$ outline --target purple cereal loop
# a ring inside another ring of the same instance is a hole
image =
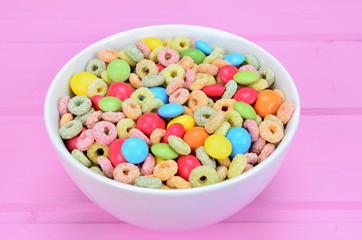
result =
[[[172,64],[177,64],[179,60],[180,56],[179,54],[176,50],[168,48],[164,48],[166,49],[162,49],[158,54],[157,57],[160,64],[166,67]],[[168,59],[166,58],[169,57]]]
[[[68,96],[64,96],[61,100],[59,104],[59,114],[61,118],[64,114],[65,114],[69,112],[68,109],[68,105],[67,107],[69,100],[70,102],[70,97]]]
[[[125,118],[125,115],[121,112],[104,112],[101,116],[103,120],[108,121],[112,123],[118,123],[120,120]]]
[[[142,176],[152,175],[153,171],[155,164],[155,158],[151,155],[153,154],[148,154],[147,158],[144,161],[141,168],[140,167],[140,172]]]
[[[142,42],[138,42],[137,41],[136,46],[143,54],[145,58],[149,58],[151,52],[150,47],[146,44]]]
[[[93,112],[87,119],[86,122],[86,124],[85,124],[88,129],[92,129],[95,124],[100,121],[100,120],[102,116],[102,111],[97,111]]]
[[[255,142],[259,137],[259,128],[254,120],[248,119],[243,122],[243,128],[247,130],[251,138],[251,142]]]
[[[103,172],[107,177],[112,178],[113,178],[114,167],[113,166],[109,159],[105,157],[101,156],[100,155],[97,159],[97,161],[101,168]]]
[[[143,132],[136,128],[132,128],[129,132],[129,137],[136,137],[140,138],[145,141],[147,145],[150,145],[151,144],[150,140]]]
[[[189,90],[191,85],[195,82],[196,78],[196,74],[194,70],[192,69],[188,69],[186,72],[185,83],[184,87]]]
[[[76,145],[77,149],[81,151],[85,151],[89,149],[92,145],[94,142],[93,131],[90,129],[89,129],[82,132],[81,133],[79,137]]]
[[[266,140],[261,137],[259,137],[255,142],[251,144],[250,151],[251,152],[256,154],[259,155],[266,144]]]
[[[106,146],[110,144],[117,136],[117,131],[115,125],[109,122],[105,121],[101,121],[97,123],[96,123],[93,128],[93,134],[95,141],[102,145]],[[105,131],[107,130],[108,132],[106,133]]]

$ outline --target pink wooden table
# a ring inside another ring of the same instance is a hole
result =
[[[74,0],[40,1],[13,0],[0,2],[0,47],[2,72],[0,102],[1,163],[0,172],[0,239],[75,239],[79,238],[160,239],[352,239],[362,239],[362,160],[360,155],[362,130],[361,66],[362,46],[362,3],[358,0],[336,1],[319,0],[289,1],[278,0],[270,1],[187,1],[138,1],[134,3],[123,3],[119,0],[109,1],[78,1]],[[46,91],[57,71],[76,53],[93,42],[115,33],[141,26],[167,23],[192,24],[216,28],[237,34],[255,42],[270,52],[284,64],[293,77],[300,92],[302,107],[300,126],[286,160],[277,175],[263,193],[248,206],[233,216],[215,225],[196,230],[178,233],[160,232],[143,229],[121,222],[99,208],[83,195],[66,174],[59,162],[45,132],[42,113]]]

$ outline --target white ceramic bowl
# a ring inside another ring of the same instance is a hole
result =
[[[161,25],[141,28],[116,34],[100,41],[88,47],[79,53],[68,62],[64,66],[55,77],[47,93],[44,110],[44,115],[47,132],[64,167],[73,180],[84,193],[94,202],[109,213],[126,222],[139,226],[152,229],[169,230],[184,230],[201,227],[218,222],[230,216],[240,210],[255,198],[268,184],[279,168],[286,154],[297,128],[300,115],[300,104],[297,89],[291,77],[283,66],[270,54],[260,47],[241,37],[222,31],[204,27],[184,25]],[[58,134],[59,119],[58,110],[58,103],[63,96],[70,94],[69,80],[73,74],[84,71],[88,61],[96,57],[98,51],[106,48],[120,50],[127,44],[139,41],[145,37],[153,36],[163,39],[179,35],[187,35],[196,40],[201,40],[221,46],[228,52],[238,52],[244,54],[254,54],[259,60],[261,66],[266,66],[275,70],[276,76],[275,87],[283,90],[286,94],[286,99],[295,101],[296,107],[295,112],[285,131],[285,136],[283,140],[273,153],[263,162],[251,170],[233,179],[205,187],[182,190],[166,190],[148,189],[120,183],[96,174],[75,160],[67,150]]]

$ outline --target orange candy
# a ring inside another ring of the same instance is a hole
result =
[[[204,144],[204,143],[209,135],[203,127],[194,127],[192,128],[186,132],[183,138],[183,139],[190,147],[194,152],[198,147],[205,145]]]
[[[257,114],[258,115],[263,118],[268,115],[270,114],[275,115],[277,112],[282,103],[282,100],[278,94],[272,90],[262,90],[258,95],[258,97],[254,105],[254,108]]]

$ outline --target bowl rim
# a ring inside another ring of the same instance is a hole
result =
[[[233,185],[256,174],[275,162],[279,155],[286,150],[294,137],[300,120],[300,101],[298,91],[294,81],[287,70],[285,68],[277,59],[264,49],[256,44],[240,36],[231,33],[216,29],[202,26],[177,24],[167,24],[165,25],[156,25],[136,28],[111,35],[111,36],[104,38],[88,46],[75,55],[61,68],[52,81],[47,92],[44,104],[44,119],[47,132],[50,139],[56,151],[64,159],[73,167],[92,178],[104,184],[127,191],[137,193],[150,195],[167,196],[192,195],[201,194],[205,192],[216,191],[228,186]],[[256,48],[264,55],[267,55],[276,61],[285,72],[291,84],[295,97],[295,110],[293,116],[294,120],[294,124],[288,127],[288,133],[281,142],[274,152],[269,156],[267,161],[264,161],[250,171],[248,171],[234,178],[214,184],[197,188],[181,189],[171,189],[165,190],[144,188],[122,183],[116,181],[102,176],[90,170],[74,159],[70,152],[66,148],[64,144],[60,144],[55,138],[59,138],[58,131],[51,130],[50,117],[50,98],[52,98],[52,94],[55,90],[55,82],[59,81],[66,70],[72,63],[76,61],[77,57],[97,46],[105,43],[116,38],[122,37],[139,31],[151,29],[166,28],[179,28],[199,30],[205,30],[226,35],[232,38],[236,38],[244,41]]]

